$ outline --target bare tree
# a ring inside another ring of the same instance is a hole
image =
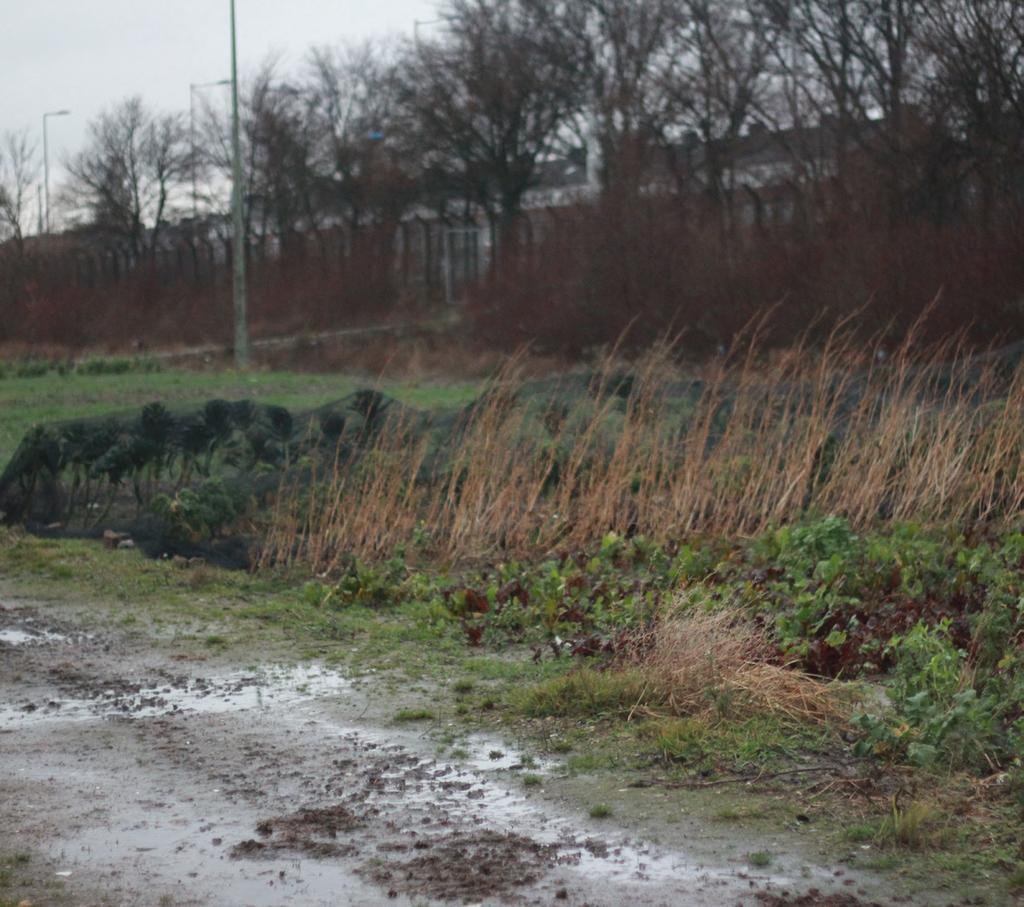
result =
[[[400,84],[397,60],[391,47],[374,42],[337,48],[319,47],[310,56],[310,78],[306,90],[311,106],[311,124],[317,143],[317,161],[321,202],[354,233],[367,224],[394,224],[403,216],[418,194],[410,132],[400,106]]]
[[[560,30],[553,18],[559,15],[562,7],[511,0],[450,0],[442,13],[448,28],[445,39],[416,45],[403,66],[403,104],[421,147],[423,169],[428,177],[440,178],[484,211],[496,233],[516,217],[526,192],[535,184],[539,163],[553,151],[559,132],[579,105],[579,78],[561,61]]]
[[[670,115],[670,107],[664,86],[679,58],[675,44],[678,4],[673,0],[567,0],[566,13],[559,25],[569,29],[576,46],[564,56],[564,63],[583,84],[582,113],[587,144],[598,145],[588,148],[588,154],[599,153],[602,180],[606,186],[614,182],[636,184],[650,163],[649,150],[664,137]]]
[[[757,114],[766,107],[765,96],[771,87],[767,63],[769,47],[764,30],[758,27],[744,7],[721,0],[686,0],[681,5],[677,25],[683,64],[677,67],[667,85],[677,128],[698,136],[702,155],[698,163],[702,174],[701,182],[709,196],[729,210],[735,189],[734,156],[738,140]]]
[[[137,256],[149,255],[156,249],[169,207],[176,192],[187,180],[191,161],[186,130],[179,114],[156,114],[147,108],[138,96],[121,102],[90,123],[87,148],[66,162],[70,180],[67,190],[69,202],[85,209],[92,225],[126,241]]]
[[[247,200],[249,209],[258,220],[260,235],[265,236],[276,231],[284,248],[300,243],[300,234],[306,229],[316,232],[319,222],[320,212],[315,196],[316,180],[313,137],[310,132],[309,104],[297,87],[282,83],[262,93],[259,104],[250,111],[253,120],[247,125],[251,134],[252,188]]]
[[[38,178],[38,164],[35,145],[31,144],[27,130],[6,133],[0,146],[0,241],[12,239],[19,255],[23,252],[24,239],[23,233],[31,188]]]
[[[792,121],[799,126],[805,111],[813,113],[818,123],[828,126],[838,185],[849,192],[848,161],[853,150],[870,160],[883,185],[890,216],[898,220],[920,177],[920,157],[932,135],[918,116],[925,57],[919,40],[929,4],[922,0],[758,0],[756,6],[770,26],[776,61],[788,90]]]
[[[262,195],[260,162],[263,157],[262,145],[268,109],[280,87],[277,76],[277,59],[268,56],[253,75],[242,80],[239,90],[242,171],[243,223],[247,246],[254,236],[263,234],[261,214],[251,202]],[[202,198],[206,206],[223,217],[230,212],[232,175],[231,110],[216,108],[205,97],[201,105],[197,130],[201,139],[195,158],[208,184]]]
[[[763,17],[774,56],[781,92],[785,100],[774,123],[796,126],[794,151],[815,180],[834,175],[841,186],[846,186],[848,154],[858,130],[868,119],[866,72],[857,54],[857,33],[864,25],[861,14],[862,0],[763,0],[756,8]],[[828,124],[831,135],[829,145],[832,173],[821,173],[818,147],[805,147],[799,140],[809,117],[812,125]]]
[[[287,81],[279,77],[277,60],[269,56],[244,83],[240,91],[241,121],[243,221],[247,245],[254,242],[258,250],[265,255],[278,240],[283,247],[302,248],[301,234],[306,231],[318,234],[324,215],[318,191],[320,177],[317,154],[318,136],[313,101],[305,87],[297,81]],[[224,215],[231,201],[228,192],[232,175],[232,158],[229,111],[215,109],[204,102],[199,122],[204,144],[199,156],[202,170],[214,173],[213,190],[205,198],[207,205]]]
[[[1024,7],[1015,0],[938,0],[929,7],[923,41],[929,55],[932,72],[926,90],[930,116],[940,124],[955,146],[961,194],[969,180],[978,197],[984,219],[990,219],[999,199],[1013,200],[1018,205],[1024,204],[1024,147],[1020,141],[1024,131]]]

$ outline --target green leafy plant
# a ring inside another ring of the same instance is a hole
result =
[[[207,479],[197,489],[183,488],[172,497],[166,494],[157,495],[150,504],[152,512],[163,520],[169,534],[183,541],[196,542],[211,538],[218,534],[227,526],[243,515],[248,503],[246,495],[219,479]]]

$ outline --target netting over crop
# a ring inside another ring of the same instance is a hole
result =
[[[284,472],[300,470],[310,457],[327,451],[345,458],[375,435],[391,415],[426,426],[427,416],[412,414],[395,401],[373,391],[363,391],[311,411],[296,413],[283,407],[246,400],[212,400],[196,408],[169,408],[158,402],[129,413],[39,425],[27,433],[0,477],[0,516],[6,523],[25,523],[43,531],[91,534],[111,525],[134,527],[144,539],[160,534],[161,524],[169,538],[152,542],[173,548],[197,544],[247,512],[252,501],[275,490]]]

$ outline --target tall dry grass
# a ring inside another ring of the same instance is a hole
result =
[[[539,554],[553,549],[591,546],[608,532],[637,533],[664,540],[696,533],[748,535],[808,515],[841,514],[859,529],[887,519],[966,524],[1016,517],[1024,503],[1024,371],[992,357],[968,357],[951,344],[923,362],[911,342],[883,357],[881,347],[858,348],[836,333],[823,348],[797,347],[766,362],[752,341],[747,354],[686,371],[678,366],[668,345],[659,345],[632,366],[628,395],[616,378],[622,366],[610,355],[591,382],[590,393],[564,412],[555,398],[544,413],[520,394],[520,363],[515,361],[498,376],[447,444],[441,466],[428,466],[428,442],[399,421],[380,433],[362,456],[333,464],[312,477],[283,488],[267,531],[264,563],[305,565],[322,574],[338,569],[350,557],[378,559],[413,541],[426,539],[431,555],[446,561]]]

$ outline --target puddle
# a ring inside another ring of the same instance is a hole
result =
[[[65,643],[70,641],[68,637],[62,634],[40,630],[27,630],[7,628],[8,629],[0,629],[0,644],[11,646],[42,645],[53,643]]]
[[[232,859],[229,854],[232,842],[249,836],[261,813],[220,799],[218,791],[203,790],[200,797],[183,796],[181,791],[135,789],[142,782],[133,766],[123,764],[104,771],[67,770],[60,776],[64,791],[82,791],[92,803],[109,798],[117,804],[105,821],[65,835],[51,855],[62,864],[75,867],[63,875],[90,876],[96,866],[102,867],[103,892],[114,903],[157,903],[141,897],[135,887],[141,880],[166,892],[159,902],[244,904],[248,907],[277,907],[282,904],[304,904],[320,907],[339,903],[339,892],[345,892],[345,903],[368,905],[396,904],[409,906],[423,902],[383,896],[378,887],[360,879],[346,863],[287,855],[274,861]]]
[[[296,704],[345,691],[351,686],[345,677],[316,665],[290,668],[274,668],[253,672],[238,671],[206,678],[177,678],[162,685],[143,687],[122,681],[111,687],[98,686],[85,698],[53,698],[0,704],[0,730],[8,730],[49,721],[79,721],[116,718],[131,719],[193,714],[222,714],[267,709],[283,705]]]
[[[0,730],[47,722],[122,719],[129,721],[169,716],[225,716],[274,711],[274,720],[292,726],[295,736],[308,735],[313,728],[320,739],[337,741],[338,750],[355,754],[352,781],[365,789],[365,805],[399,819],[398,840],[415,839],[418,854],[435,847],[442,849],[452,828],[488,829],[508,835],[523,836],[553,854],[549,877],[576,890],[607,885],[624,894],[636,886],[724,892],[745,888],[751,883],[782,887],[827,879],[826,875],[796,877],[781,867],[756,872],[738,863],[708,865],[693,853],[667,851],[618,833],[608,836],[599,823],[551,810],[551,804],[518,788],[522,774],[550,775],[561,768],[560,761],[528,758],[517,748],[483,734],[468,735],[456,749],[460,754],[449,758],[422,756],[423,736],[403,728],[374,730],[331,720],[320,706],[324,698],[351,690],[350,680],[319,665],[230,672],[212,676],[174,679],[162,685],[135,687],[123,681],[109,687],[97,686],[88,698],[53,699],[40,703],[0,706]],[[181,842],[203,840],[189,822],[173,819],[151,825],[144,820],[118,830],[119,840],[140,855],[154,848],[179,853]],[[296,855],[293,861],[310,895],[349,877],[343,868]],[[252,837],[252,829],[236,814],[217,823],[226,842]],[[244,890],[252,903],[265,903],[254,895],[267,892],[266,880],[239,872],[232,890]],[[224,856],[202,846],[196,856],[201,865]],[[82,850],[104,847],[110,842],[93,839]],[[369,780],[361,772],[373,765],[380,766]]]
[[[452,754],[452,762],[460,767],[481,773],[496,772],[518,772],[544,775],[552,773],[561,766],[557,760],[526,755],[515,747],[483,735],[475,734],[470,736],[460,745],[455,745],[455,749],[464,751],[457,759]]]

